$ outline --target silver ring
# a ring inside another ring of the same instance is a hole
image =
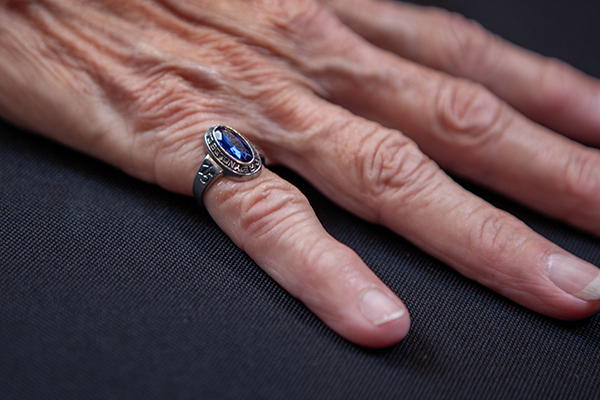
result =
[[[223,176],[240,181],[249,180],[259,176],[262,168],[262,161],[259,152],[251,142],[233,128],[222,125],[217,125],[208,129],[204,136],[204,140],[207,153],[196,175],[193,186],[194,198],[199,205],[204,206],[203,197],[206,190],[217,178]]]

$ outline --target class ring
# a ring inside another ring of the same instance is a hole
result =
[[[233,128],[222,125],[217,125],[208,129],[204,136],[204,140],[207,153],[195,177],[193,187],[194,198],[199,205],[204,207],[203,197],[206,190],[213,182],[221,177],[225,177],[239,181],[249,180],[259,176],[262,168],[262,161],[259,152],[251,142]]]

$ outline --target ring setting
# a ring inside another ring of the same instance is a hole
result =
[[[262,168],[262,161],[259,152],[251,142],[233,128],[223,125],[217,125],[208,129],[204,136],[204,140],[207,153],[196,175],[193,186],[194,198],[203,207],[203,196],[208,187],[217,179],[222,176],[241,181],[253,179],[259,176]]]

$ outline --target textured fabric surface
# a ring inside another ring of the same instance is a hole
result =
[[[0,123],[0,399],[383,399],[503,399],[507,398],[558,399],[600,399],[599,316],[570,324],[537,315],[468,280],[385,229],[360,220],[333,205],[289,170],[279,169],[275,171],[301,188],[310,200],[327,231],[356,250],[365,261],[407,304],[414,322],[407,340],[389,349],[375,351],[354,346],[332,333],[298,301],[293,299],[232,244],[191,198],[175,195],[136,180],[111,167],[4,123]],[[544,236],[590,262],[600,266],[600,240],[542,217],[498,196],[464,183],[469,189],[520,218]],[[512,2],[493,6],[481,15],[484,2],[445,2],[445,5],[474,16],[487,25],[507,14],[505,36],[516,35],[511,27],[533,30],[534,10],[543,4],[546,15],[573,6],[565,1],[553,8],[546,2],[529,2],[511,10]],[[569,50],[554,42],[545,53],[585,64],[577,46]],[[553,39],[548,25],[540,24],[536,35]],[[600,77],[598,56],[586,69]]]

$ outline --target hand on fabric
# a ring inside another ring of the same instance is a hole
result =
[[[600,83],[564,64],[516,48],[460,17],[440,10],[378,0],[249,0],[14,1],[0,1],[0,116],[110,163],[132,175],[178,193],[191,195],[194,177],[205,154],[202,138],[207,128],[218,123],[232,126],[249,138],[264,154],[267,165],[283,164],[296,171],[339,205],[371,222],[382,224],[464,274],[530,309],[560,319],[579,319],[595,313],[600,307],[600,271],[544,239],[514,217],[495,208],[454,183],[439,167],[502,193],[548,215],[596,235],[600,233],[600,153],[571,140],[600,145]],[[294,187],[266,169],[259,178],[244,182],[221,179],[207,190],[203,200],[210,214],[223,230],[285,289],[301,300],[333,330],[353,342],[374,348],[392,345],[406,336],[410,322],[405,306],[350,249],[333,239],[321,226],[305,197]]]

